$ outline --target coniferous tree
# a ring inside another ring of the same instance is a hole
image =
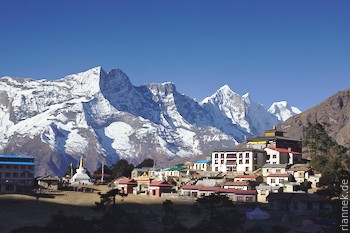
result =
[[[122,176],[129,177],[131,176],[131,173],[134,168],[134,166],[133,164],[129,164],[126,160],[122,159],[121,159],[113,166],[112,171],[112,177],[115,178]]]
[[[328,135],[323,125],[319,123],[313,124],[309,123],[307,127],[304,128],[304,139],[303,144],[304,150],[306,154],[310,155],[312,168],[322,173],[319,184],[325,188],[326,192],[329,196],[338,196],[341,191],[340,187],[340,183],[342,179],[349,177],[349,165],[350,159],[349,152],[348,148],[338,144],[335,140]]]

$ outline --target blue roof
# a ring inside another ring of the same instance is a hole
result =
[[[35,163],[33,162],[15,162],[9,161],[3,162],[5,161],[0,161],[0,165],[31,165],[35,166]]]
[[[200,160],[195,162],[194,163],[194,164],[205,163],[210,163],[213,161],[209,160]]]
[[[33,156],[23,155],[0,155],[0,158],[35,158]]]

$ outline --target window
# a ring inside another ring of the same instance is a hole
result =
[[[244,201],[243,196],[237,196],[237,202],[243,202]]]
[[[276,173],[281,173],[281,169],[276,169]]]
[[[221,157],[222,158],[224,158],[224,154],[222,152]]]
[[[246,197],[246,202],[253,202],[253,197],[248,197],[250,196]]]
[[[17,167],[19,166],[15,165],[14,164],[13,169],[17,169],[16,170],[19,168]]]
[[[218,167],[215,167],[215,171],[218,171]]]
[[[0,178],[2,178],[2,173],[0,171]]]
[[[247,164],[249,164],[249,159],[246,159],[245,162]]]
[[[249,158],[249,153],[246,153],[245,156],[245,158]]]
[[[274,153],[273,158],[277,158],[277,155],[275,154]]]
[[[218,160],[214,160],[214,164],[218,164]]]
[[[7,169],[11,169],[11,166],[10,165],[6,165],[5,168]]]
[[[241,160],[240,159],[239,164],[243,164],[243,161]]]
[[[239,153],[239,158],[243,158],[243,157],[242,153]]]
[[[213,157],[218,158],[218,154],[217,153],[213,155],[215,156]]]
[[[221,160],[221,164],[224,164],[224,160]]]
[[[275,183],[275,179],[271,179],[271,183]]]
[[[246,166],[245,171],[249,171],[249,167],[247,167]]]
[[[5,177],[9,178],[10,176],[11,178],[11,173],[7,173],[9,172],[5,173]]]
[[[13,177],[16,178],[18,177],[18,173],[13,173]]]

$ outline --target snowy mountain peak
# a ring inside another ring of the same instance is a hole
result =
[[[286,121],[289,118],[302,112],[297,108],[292,106],[291,106],[286,102],[288,101],[279,101],[281,102],[276,102],[272,104],[270,108],[268,110],[270,113],[276,116],[278,120],[282,121]]]
[[[87,160],[86,166],[93,172],[102,162],[110,165],[122,158],[134,163],[139,163],[145,158],[151,157],[158,161],[169,161],[171,157],[178,156],[183,157],[209,153],[214,148],[232,148],[246,137],[261,133],[278,123],[277,118],[260,105],[252,101],[248,93],[242,96],[232,91],[228,85],[224,85],[211,96],[206,98],[200,103],[188,97],[177,92],[175,85],[171,82],[146,84],[138,87],[132,85],[127,75],[121,69],[113,69],[107,73],[99,66],[86,71],[66,76],[61,79],[48,81],[6,77],[0,79],[0,153],[26,154],[35,156],[39,168],[38,175],[46,173],[57,174],[62,174],[69,164],[78,160],[82,155]]]

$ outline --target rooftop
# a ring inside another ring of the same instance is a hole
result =
[[[288,166],[288,164],[271,164],[265,163],[267,164],[264,164],[262,168],[287,168]]]
[[[204,164],[210,163],[213,161],[211,160],[199,160],[193,163],[195,164],[206,163]]]
[[[0,158],[28,158],[26,159],[31,158],[35,158],[33,156],[23,155],[0,155]]]

